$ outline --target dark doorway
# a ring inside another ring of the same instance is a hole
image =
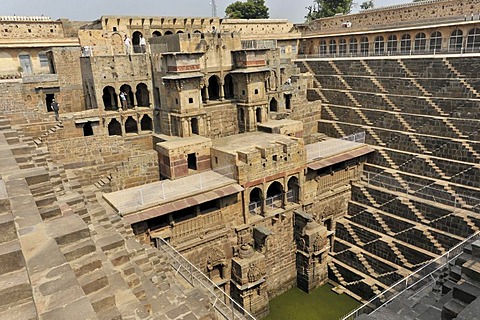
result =
[[[154,31],[152,34],[153,37],[156,37],[161,36],[161,32],[159,31]]]
[[[164,35],[171,35],[174,33],[171,31],[166,31]]]
[[[83,135],[86,136],[93,136],[94,133],[93,132],[92,123],[89,121],[83,125]]]
[[[138,133],[138,129],[137,122],[132,118],[134,117],[129,116],[126,121],[125,124],[125,132],[128,133]]]
[[[234,84],[232,76],[229,74],[227,74],[224,79],[224,88],[225,98],[230,99],[234,98]]]
[[[188,168],[190,170],[197,170],[197,165],[196,154],[194,153],[190,153],[192,154],[188,154],[187,158]]]
[[[198,119],[196,118],[192,118],[191,121],[191,126],[192,134],[197,134],[197,135],[199,134],[199,130]]]
[[[242,108],[238,109],[238,122],[240,134],[241,133],[245,131],[245,114],[244,109],[240,109]]]
[[[209,84],[208,88],[209,100],[217,100],[220,98],[219,91],[220,87],[219,82],[219,78],[216,76],[211,76],[209,79]]]
[[[257,108],[256,111],[256,121],[257,123],[261,123],[262,121],[262,112],[261,108]]]
[[[287,199],[289,202],[293,202],[298,203],[299,199],[299,187],[298,178],[296,177],[291,177],[288,182],[287,184],[288,190]]]
[[[285,101],[285,105],[287,110],[290,110],[291,108],[291,99],[292,95],[290,94],[286,94],[284,95]]]
[[[54,94],[46,94],[46,98],[45,100],[46,102],[47,112],[53,112],[53,109],[51,107],[52,101],[54,98]]]
[[[152,131],[152,120],[148,115],[144,115],[140,123],[142,132],[143,131]]]
[[[105,110],[107,111],[111,111],[118,110],[118,106],[117,95],[114,88],[110,86],[108,86],[103,89],[102,101],[103,100]]]
[[[121,136],[122,134],[121,126],[119,122],[115,119],[112,119],[109,124],[108,127],[108,131],[110,136],[117,135]]]
[[[277,100],[274,98],[272,98],[270,102],[270,112],[276,112],[278,111],[278,107]]]

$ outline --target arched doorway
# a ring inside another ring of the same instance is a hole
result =
[[[199,132],[199,128],[198,119],[196,118],[192,118],[191,121],[191,128],[192,134],[197,134],[198,136]]]
[[[116,119],[112,119],[108,125],[108,128],[109,136],[117,135],[121,136],[122,134],[121,125]]]
[[[93,136],[93,132],[92,123],[89,121],[87,122],[83,125],[83,135],[86,136]]]
[[[185,33],[181,30],[179,30],[175,33],[180,34]]]
[[[214,75],[215,76],[211,76],[208,81],[209,84],[208,89],[209,100],[218,100],[220,97],[220,88],[219,79],[218,77]]]
[[[276,181],[271,184],[267,190],[266,207],[269,209],[279,208],[282,206],[283,200],[283,186],[277,181]]]
[[[274,98],[272,98],[270,102],[270,106],[269,111],[272,112],[277,112],[278,110],[277,100]]]
[[[157,37],[162,35],[160,31],[153,31],[152,33],[152,37]]]
[[[129,116],[126,121],[125,124],[125,132],[128,133],[138,133],[138,128],[137,123],[133,118],[132,116]]]
[[[149,97],[149,93],[147,85],[143,83],[139,83],[136,87],[136,91],[135,96],[136,96],[137,106],[142,107],[149,107],[150,105]]]
[[[224,89],[225,97],[226,99],[230,99],[234,98],[234,84],[232,76],[229,74],[227,74],[224,79]]]
[[[263,204],[262,195],[262,191],[260,188],[256,187],[250,191],[249,210],[250,214],[258,214],[262,212],[262,202]]]
[[[102,101],[103,100],[105,111],[111,111],[118,110],[118,102],[117,95],[114,88],[110,86],[108,86],[103,89]]]
[[[127,108],[133,108],[134,106],[134,95],[131,86],[126,84],[124,84],[120,87],[120,91],[122,91],[126,93],[127,95]]]
[[[288,190],[287,195],[287,199],[289,202],[293,202],[298,203],[299,199],[299,187],[298,178],[294,176],[289,179],[287,184]]]
[[[136,53],[141,53],[142,51],[141,47],[140,46],[140,39],[141,35],[143,38],[143,34],[141,32],[137,31],[135,31],[132,35],[133,52]]]
[[[165,32],[164,35],[172,35],[173,33],[173,32],[169,30]]]
[[[256,111],[256,121],[257,123],[261,123],[262,121],[262,112],[261,108],[257,108]]]
[[[148,115],[144,115],[141,120],[140,124],[141,126],[141,130],[144,131],[152,131],[152,120]]]

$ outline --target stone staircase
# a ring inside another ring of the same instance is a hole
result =
[[[388,91],[378,80],[375,73],[371,68],[364,60],[360,60],[362,64],[371,76],[369,79],[373,82],[382,93],[388,93]]]
[[[410,71],[401,59],[398,59],[397,61],[402,68],[410,78],[409,79],[415,86],[416,87],[421,91],[424,96],[432,96],[432,94],[428,91],[415,79],[415,75]]]
[[[199,289],[186,286],[183,280],[178,279],[171,267],[168,258],[160,251],[137,242],[130,226],[117,215],[100,205],[101,193],[94,185],[81,186],[71,172],[66,172],[61,166],[51,163],[44,151],[36,153],[35,145],[25,137],[8,141],[3,132],[12,130],[2,121],[3,130],[0,130],[0,233],[0,278],[3,285],[0,291],[0,319],[72,318],[85,319],[140,319],[161,318],[167,315],[182,314],[190,319],[215,319],[215,312],[207,297]],[[39,156],[45,158],[26,168],[20,168],[25,159]],[[15,155],[21,160],[19,165]]]
[[[448,58],[443,58],[442,60],[447,67],[457,78],[462,84],[463,85],[474,94],[476,99],[480,98],[480,93],[472,86],[466,81],[465,76],[460,73],[447,59]]]

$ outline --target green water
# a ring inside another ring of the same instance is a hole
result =
[[[361,304],[344,293],[339,295],[331,291],[332,286],[327,284],[308,294],[297,288],[291,290],[277,297],[270,302],[270,314],[263,320],[337,320],[341,317]]]

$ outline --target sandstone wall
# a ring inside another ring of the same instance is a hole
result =
[[[430,1],[427,3],[409,3],[401,5],[384,7],[379,7],[378,9],[366,10],[356,14],[337,16],[315,20],[310,25],[314,32],[323,31],[327,32],[334,31],[345,30],[342,26],[342,22],[349,21],[353,24],[349,31],[353,31],[359,29],[367,29],[374,26],[381,25],[412,21],[437,19],[441,18],[471,16],[471,14],[477,15],[480,10],[480,1],[476,0],[441,0],[439,1]]]

